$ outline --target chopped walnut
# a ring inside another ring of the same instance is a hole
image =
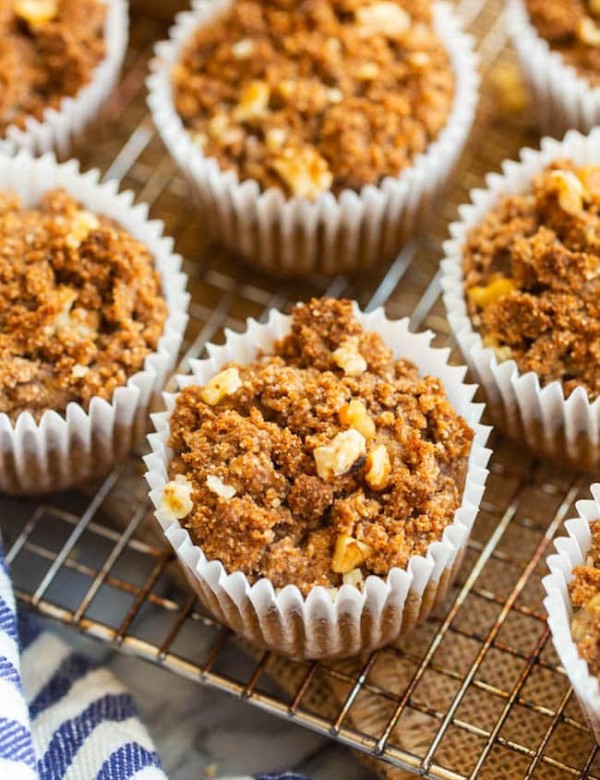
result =
[[[58,12],[58,5],[57,0],[14,0],[13,5],[13,10],[16,15],[27,23],[30,27],[34,29],[48,23],[54,19]]]
[[[82,364],[75,364],[72,369],[72,377],[79,379],[85,377],[90,371],[89,367]]]
[[[325,159],[314,149],[307,147],[301,150],[288,149],[274,161],[273,166],[275,170],[287,185],[295,197],[314,199],[323,192],[330,190],[333,180],[333,176]]]
[[[159,509],[168,520],[179,520],[184,518],[189,515],[193,508],[193,503],[191,496],[193,489],[193,485],[187,480],[185,476],[180,474],[175,477],[175,479],[169,482],[163,487],[162,496],[159,505]]]
[[[336,87],[332,87],[327,89],[326,93],[327,99],[331,104],[338,104],[342,102],[344,96],[342,90]]]
[[[214,406],[218,404],[225,398],[235,393],[242,385],[238,369],[234,367],[230,367],[220,372],[210,379],[203,388],[201,392],[202,399],[208,404]]]
[[[252,40],[247,38],[243,38],[245,39],[241,39],[232,45],[232,52],[235,58],[239,60],[244,60],[249,58],[252,54],[254,50],[254,44]]]
[[[245,121],[262,118],[267,115],[270,97],[270,89],[266,82],[255,80],[250,83],[244,90],[241,95],[240,101],[233,114],[235,119],[239,121]]]
[[[365,478],[370,487],[376,491],[384,490],[388,484],[391,471],[391,463],[387,449],[384,445],[380,445],[371,451],[367,457]]]
[[[86,240],[91,232],[101,225],[97,216],[86,210],[79,210],[72,220],[69,232],[65,238],[65,242],[70,249],[78,249],[82,242]]]
[[[318,476],[322,479],[327,480],[347,473],[360,457],[364,456],[366,449],[366,441],[364,436],[354,428],[339,433],[333,438],[330,444],[314,448],[313,454],[316,464]]]
[[[342,575],[343,584],[358,587],[363,585],[364,581],[364,577],[360,568],[356,568]]]
[[[375,79],[380,75],[380,71],[379,67],[376,63],[372,62],[367,62],[360,66],[357,72],[357,75],[359,79],[367,81]]]
[[[269,151],[274,152],[283,148],[287,140],[288,134],[283,128],[270,128],[265,135],[266,146]]]
[[[384,1],[364,6],[358,8],[356,15],[360,30],[360,34],[367,36],[382,35],[392,38],[404,35],[411,26],[411,16],[395,2],[383,0]]]
[[[468,289],[467,293],[471,302],[484,309],[489,306],[494,304],[499,300],[517,289],[518,286],[515,280],[507,277],[498,276],[484,286],[474,286]]]
[[[359,351],[357,338],[350,338],[343,342],[340,347],[333,352],[333,358],[336,364],[343,370],[345,374],[350,376],[362,374],[367,370],[367,362],[363,356]]]
[[[353,399],[339,410],[338,415],[341,424],[348,427],[356,430],[362,434],[367,440],[372,438],[375,434],[376,428],[375,423],[369,414],[364,403],[357,399]]]
[[[335,545],[332,562],[332,570],[337,573],[342,574],[347,574],[365,563],[373,552],[373,548],[367,544],[347,535],[339,535],[336,540]]]
[[[576,174],[571,171],[555,170],[550,173],[549,178],[549,182],[558,195],[558,202],[561,209],[567,213],[573,215],[580,213],[583,207],[583,198],[585,193],[583,185],[581,181]]]
[[[578,36],[580,40],[588,46],[596,47],[600,46],[600,27],[596,24],[595,20],[588,16],[584,16],[581,20],[578,29]]]
[[[228,500],[232,498],[236,495],[236,489],[233,487],[224,483],[217,475],[209,475],[206,479],[206,484],[209,490],[221,498]]]

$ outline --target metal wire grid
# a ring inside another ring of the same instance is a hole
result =
[[[43,503],[0,498],[0,517],[18,598],[26,606],[195,681],[203,682],[390,763],[432,778],[516,777],[529,778],[600,777],[596,743],[584,723],[550,643],[541,605],[540,577],[548,544],[586,487],[585,480],[540,465],[507,443],[496,438],[491,479],[461,575],[442,610],[395,646],[349,663],[296,664],[247,648],[243,657],[233,636],[203,611],[190,591],[171,582],[178,575],[170,554],[156,537],[146,498],[139,458],[131,457],[90,492],[55,496]],[[133,189],[165,223],[185,256],[194,300],[182,364],[202,352],[207,341],[221,338],[224,327],[242,329],[246,316],[264,317],[270,307],[286,308],[290,302],[316,293],[353,296],[369,308],[386,302],[392,315],[410,314],[413,327],[432,326],[440,343],[450,342],[439,301],[437,263],[443,227],[468,189],[481,180],[481,173],[514,153],[528,136],[525,121],[499,118],[489,91],[485,89],[478,124],[484,144],[471,144],[430,240],[410,244],[378,281],[316,280],[312,286],[278,283],[241,268],[234,259],[207,245],[200,219],[186,209],[185,190],[155,133],[145,110],[141,85],[146,66],[148,42],[164,33],[155,23],[139,18],[134,26],[135,37],[120,90],[109,108],[107,128],[81,156]],[[462,0],[459,9],[477,35],[485,73],[512,59],[499,17],[500,0]]]

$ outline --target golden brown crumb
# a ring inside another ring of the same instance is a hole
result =
[[[586,660],[593,675],[600,676],[600,569],[597,564],[600,559],[600,520],[589,525],[592,532],[592,546],[588,554],[588,559],[585,564],[574,569],[574,579],[569,585],[572,601],[575,611],[571,625],[573,637],[578,646],[580,655]]]
[[[449,58],[432,28],[430,0],[238,0],[212,23],[198,30],[172,73],[176,107],[188,130],[207,155],[216,158],[222,168],[235,170],[241,179],[257,179],[263,187],[281,187],[290,195],[312,198],[324,191],[359,190],[364,184],[379,184],[385,176],[397,176],[434,139],[447,122],[454,95],[454,78]]]
[[[532,21],[540,35],[547,40],[551,48],[559,52],[567,64],[571,65],[594,86],[600,86],[600,3],[596,0],[525,0]]]
[[[385,575],[393,566],[404,567],[412,555],[425,553],[431,543],[439,539],[460,503],[473,432],[451,406],[439,379],[419,376],[414,365],[404,360],[395,361],[379,335],[364,331],[354,316],[350,302],[323,299],[295,307],[290,335],[276,345],[275,354],[236,368],[242,384],[215,404],[205,402],[202,387],[190,386],[181,391],[171,419],[171,445],[176,453],[170,465],[170,478],[192,486],[193,507],[183,520],[209,559],[219,559],[229,571],[241,570],[253,581],[264,575],[277,587],[295,583],[305,594],[314,586],[338,587],[346,581],[360,581],[359,573]],[[334,352],[350,338],[368,365],[365,372],[348,375],[337,363]],[[375,425],[368,438],[353,427],[355,416],[339,413],[352,403],[359,404],[361,424],[366,413]]]
[[[162,296],[160,278],[147,249],[138,241],[104,217],[98,217],[88,211],[62,190],[49,191],[34,208],[22,208],[18,197],[11,193],[0,193],[0,410],[14,419],[23,411],[29,411],[39,418],[46,409],[63,412],[69,402],[81,403],[86,409],[91,397],[111,398],[115,388],[125,383],[130,375],[142,369],[146,356],[156,349],[166,319],[166,304]]]
[[[62,98],[76,95],[91,79],[92,72],[106,54],[103,33],[106,5],[97,0],[0,0],[0,136],[11,124],[23,128],[28,115],[40,120],[46,107],[58,108]]]
[[[600,244],[600,166],[576,167],[570,160],[555,161],[533,179],[532,193],[504,198],[469,235],[464,252],[465,285],[469,312],[474,326],[481,332],[485,344],[495,349],[500,359],[513,358],[522,372],[535,371],[543,385],[555,380],[562,381],[566,394],[581,385],[592,399],[600,395],[600,373],[597,368],[600,351],[600,285],[599,266]]]

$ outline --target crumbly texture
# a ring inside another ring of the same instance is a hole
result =
[[[567,64],[572,66],[594,86],[600,86],[600,0],[525,0],[530,17],[540,36],[546,39],[553,50],[559,52]]]
[[[480,331],[485,345],[494,349],[499,359],[514,359],[522,372],[535,371],[543,385],[555,380],[562,381],[566,396],[580,385],[592,399],[600,395],[600,276],[600,166],[576,167],[570,160],[558,160],[534,178],[531,193],[504,198],[468,236],[464,252],[464,273],[468,311],[474,326]]]
[[[577,645],[580,654],[588,664],[591,673],[600,678],[600,566],[600,521],[596,521],[590,525],[592,533],[592,545],[585,565],[578,566],[574,570],[574,579],[569,586],[573,606],[575,610],[571,625],[573,637]]]
[[[29,411],[38,419],[45,410],[65,411],[68,402],[77,402],[86,409],[92,397],[110,398],[117,387],[125,383],[130,375],[142,369],[146,356],[156,349],[166,318],[166,304],[162,296],[160,278],[146,247],[108,219],[94,216],[61,189],[47,192],[35,208],[23,208],[18,197],[10,192],[0,193],[0,411],[15,419],[22,411]]]
[[[175,454],[170,466],[170,479],[185,478],[192,486],[193,507],[183,521],[208,558],[220,560],[229,572],[240,570],[252,581],[264,575],[278,588],[293,583],[305,594],[315,585],[338,587],[352,571],[353,583],[369,574],[386,575],[392,567],[405,568],[411,555],[424,554],[431,543],[439,539],[460,504],[473,432],[449,403],[440,379],[420,376],[412,362],[394,359],[378,334],[364,331],[355,319],[350,302],[323,299],[295,307],[291,334],[277,345],[273,356],[262,356],[251,364],[236,366],[242,385],[215,405],[204,402],[203,387],[189,386],[180,393],[171,421],[171,444]],[[341,438],[358,439],[353,423],[365,434],[366,449],[346,462],[340,475],[319,476],[317,453]],[[339,367],[339,346],[350,343],[366,360],[365,370],[349,375]],[[372,486],[371,453],[382,446],[390,462],[375,490]],[[361,401],[366,413],[350,421],[343,413],[350,401]],[[234,492],[233,497],[218,495],[207,484],[213,475]]]
[[[189,132],[208,157],[216,158],[221,168],[235,170],[241,180],[256,179],[263,188],[279,187],[289,195],[313,198],[323,191],[358,190],[366,184],[378,185],[385,176],[397,176],[436,137],[447,121],[454,97],[455,81],[448,55],[432,28],[430,0],[237,0],[222,16],[197,31],[172,74],[176,108]]]
[[[40,120],[46,107],[58,108],[63,97],[76,95],[91,79],[93,72],[105,55],[103,31],[107,5],[96,0],[0,0],[0,136],[11,124],[23,128],[28,115]]]

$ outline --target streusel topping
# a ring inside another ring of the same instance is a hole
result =
[[[324,299],[294,308],[291,334],[276,345],[274,355],[261,356],[248,365],[228,365],[204,386],[189,386],[180,393],[171,420],[171,446],[175,452],[161,509],[186,525],[209,559],[219,559],[229,571],[242,571],[253,581],[264,575],[277,587],[295,583],[305,595],[315,584],[334,588],[346,582],[357,584],[370,573],[385,575],[394,566],[405,567],[413,554],[424,554],[431,543],[439,539],[460,504],[473,432],[450,405],[440,379],[420,376],[412,362],[395,359],[378,334],[364,330],[355,318],[350,302]],[[339,350],[357,357],[340,365]]]
[[[234,169],[241,180],[257,179],[263,188],[280,187],[289,195],[312,198],[325,191],[358,190],[366,184],[378,185],[385,176],[397,176],[438,134],[446,123],[453,103],[455,82],[449,57],[433,29],[430,0],[236,0],[229,9],[196,32],[172,74],[176,108],[196,143],[224,169]]]

